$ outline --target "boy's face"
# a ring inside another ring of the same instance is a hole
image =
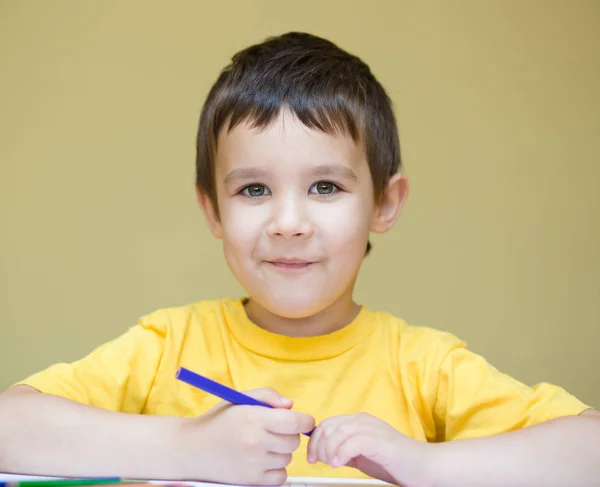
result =
[[[384,231],[391,227],[398,213],[406,187],[396,194],[395,203],[384,205],[383,212],[374,203],[372,180],[364,148],[346,136],[333,136],[309,129],[288,112],[283,111],[269,127],[259,131],[241,123],[229,133],[224,132],[219,136],[215,173],[219,213],[217,217],[205,195],[200,194],[199,199],[213,233],[223,241],[225,257],[233,274],[255,302],[272,313],[287,318],[305,318],[322,311],[341,299],[351,299],[354,283],[365,253],[370,231]],[[396,184],[402,178],[398,174]]]

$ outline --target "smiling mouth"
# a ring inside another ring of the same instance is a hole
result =
[[[275,261],[265,261],[269,264],[273,266],[278,269],[285,270],[302,270],[307,268],[316,262],[296,260],[277,260]]]

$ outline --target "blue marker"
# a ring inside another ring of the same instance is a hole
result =
[[[268,404],[253,398],[212,380],[208,378],[195,373],[181,366],[176,374],[176,378],[186,383],[222,399],[235,405],[246,405],[257,406],[273,408]],[[310,436],[312,432],[302,434]]]

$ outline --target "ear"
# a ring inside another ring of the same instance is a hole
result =
[[[393,226],[399,215],[408,194],[408,180],[403,174],[397,173],[390,180],[384,194],[375,208],[371,225],[371,231],[377,233],[383,233],[387,231]]]
[[[211,198],[203,191],[196,186],[196,194],[198,203],[203,213],[209,227],[214,236],[218,238],[222,238],[222,227],[218,213],[212,202]]]

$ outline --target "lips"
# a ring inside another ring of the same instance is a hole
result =
[[[310,261],[301,259],[295,259],[280,258],[266,261],[267,263],[272,265],[279,269],[290,270],[299,270],[304,269],[315,263],[314,261]]]

